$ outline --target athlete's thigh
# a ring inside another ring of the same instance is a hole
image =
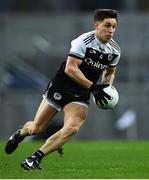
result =
[[[57,110],[56,110],[51,106],[43,99],[41,102],[41,103],[37,111],[34,119],[34,123],[39,126],[41,125],[43,126],[47,126],[50,122],[57,112]]]
[[[78,126],[78,127],[82,126],[82,125],[85,121],[87,119],[88,113],[88,108],[85,106],[78,104],[74,103],[70,103],[66,105],[63,110],[64,112],[64,126],[70,126],[70,125],[74,126]]]

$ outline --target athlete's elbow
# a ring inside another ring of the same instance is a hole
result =
[[[69,76],[75,73],[75,72],[74,68],[70,67],[65,68],[65,71],[64,72]]]

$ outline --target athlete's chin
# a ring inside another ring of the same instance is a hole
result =
[[[107,38],[104,40],[108,42],[111,41],[112,37],[111,36],[107,36],[109,37],[105,37]]]
[[[102,40],[103,43],[107,43],[111,41],[112,37],[110,36],[108,36],[103,39]]]
[[[105,39],[103,42],[103,43],[107,43],[111,41],[111,38],[107,38],[109,39]]]

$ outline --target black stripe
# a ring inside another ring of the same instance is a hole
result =
[[[69,53],[69,55],[67,56],[73,57],[77,59],[83,60],[85,58],[82,58],[76,55]]]
[[[111,43],[110,45],[120,53],[121,52],[120,49],[119,49],[113,45]]]
[[[116,45],[118,46],[118,45],[112,38],[110,42],[112,42]]]
[[[87,42],[85,42],[85,45],[89,44],[91,42],[96,38],[94,37],[93,37]]]
[[[92,39],[92,38],[96,38],[93,36],[88,39],[84,41],[86,43]]]
[[[84,39],[85,42],[87,40],[91,37],[95,35],[93,34],[91,34],[91,35]]]
[[[119,49],[121,48],[117,45],[119,44],[114,43],[116,42],[111,41],[111,45],[112,44]]]
[[[110,43],[114,45],[118,48],[120,49],[120,48],[117,43],[111,40]]]
[[[94,35],[89,38],[83,41],[86,43],[87,42],[94,37]]]
[[[120,47],[118,45],[115,41],[111,40],[110,43],[114,45],[112,46],[114,46],[118,49],[119,49],[120,52]]]
[[[120,48],[111,42],[108,43],[114,48],[120,52],[121,52]]]

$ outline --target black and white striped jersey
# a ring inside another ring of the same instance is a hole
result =
[[[72,41],[71,43],[71,47],[69,55],[71,56],[75,56],[77,58],[84,60],[89,56],[88,52],[91,54],[96,54],[96,53],[100,56],[94,57],[96,56],[92,57],[91,55],[92,60],[98,62],[98,60],[102,64],[103,63],[99,60],[102,59],[106,61],[107,59],[108,61],[107,65],[110,66],[109,65],[113,66],[117,65],[118,62],[120,58],[120,48],[116,42],[112,39],[109,43],[103,44],[97,39],[95,35],[95,31],[90,31],[92,32],[85,33],[80,36]],[[110,65],[109,63],[110,61]]]
[[[117,65],[119,61],[121,52],[120,48],[116,42],[113,39],[109,42],[105,44],[101,43],[97,38],[95,35],[95,31],[91,31],[81,35],[77,38],[72,41],[70,50],[69,55],[70,56],[74,57],[81,60],[82,62],[79,68],[85,76],[87,78],[93,82],[96,83],[103,71],[107,69],[108,67]],[[66,80],[70,79],[69,84],[72,80],[64,73],[65,66],[66,62],[64,62],[59,70],[57,74],[57,76],[62,77]],[[77,84],[74,82],[72,82],[72,84]]]

